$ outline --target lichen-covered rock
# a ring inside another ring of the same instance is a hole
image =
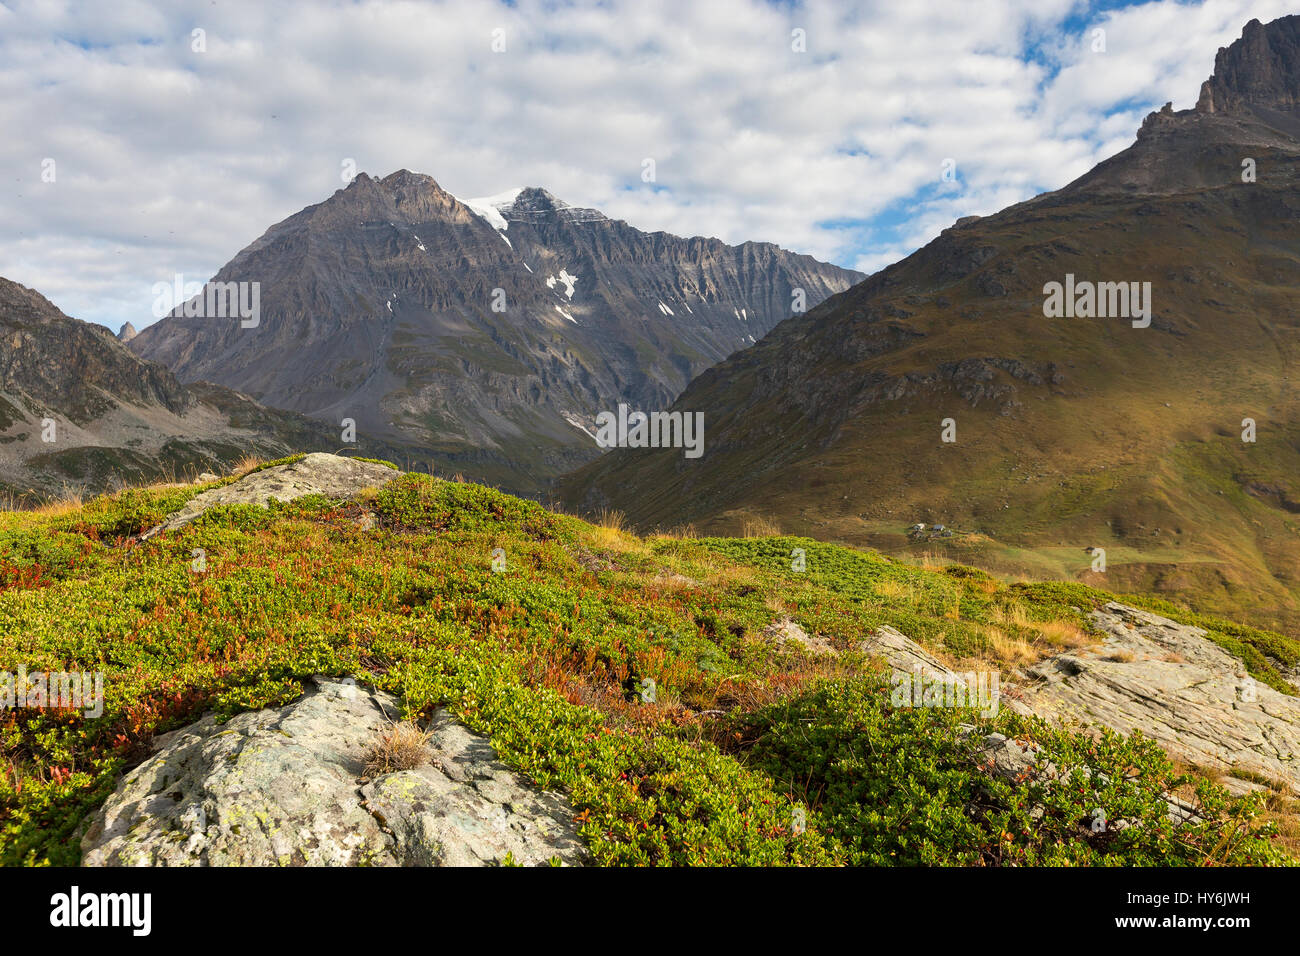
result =
[[[511,859],[522,864],[582,863],[587,855],[573,823],[573,812],[562,797],[539,792],[499,762],[488,742],[441,714],[433,721],[425,766],[365,779],[366,752],[397,716],[397,700],[381,692],[369,692],[346,681],[316,679],[316,687],[286,707],[239,714],[222,726],[211,716],[160,739],[158,751],[126,777],[95,818],[81,842],[84,866],[148,865],[491,865]]]
[[[311,453],[296,461],[254,472],[233,483],[208,490],[194,497],[184,507],[162,524],[146,532],[141,538],[148,538],[160,532],[172,530],[194,520],[210,508],[221,505],[250,504],[266,507],[271,499],[286,501],[314,494],[340,499],[352,497],[366,488],[381,485],[401,474],[389,466],[325,453]]]
[[[963,682],[962,678],[915,642],[891,626],[884,625],[872,632],[860,645],[860,651],[882,658],[894,671],[914,674],[944,682]]]
[[[1092,727],[1102,726],[1127,734],[1138,731],[1160,744],[1170,754],[1209,769],[1237,769],[1262,774],[1300,794],[1300,699],[1280,693],[1248,677],[1241,662],[1207,639],[1206,631],[1112,601],[1091,616],[1104,635],[1101,643],[1050,657],[1029,668],[1025,684],[1001,684],[1001,704],[1023,714],[1035,714],[1052,722],[1069,721]],[[883,659],[895,673],[910,672],[932,680],[960,682],[964,679],[905,635],[890,627],[881,627],[861,643],[861,650]],[[1017,775],[1032,767],[1032,753],[996,740],[988,750],[992,768]]]
[[[469,866],[499,863],[509,854],[515,863],[540,866],[556,856],[567,862],[580,862],[585,851],[572,826],[573,811],[563,798],[527,787],[498,760],[488,742],[444,714],[434,720],[430,745],[437,758],[428,765],[380,777],[361,788],[365,807],[393,834],[399,862],[407,866]]]
[[[859,650],[883,660],[894,674],[910,674],[936,684],[951,684],[966,691],[966,696],[957,695],[956,699],[970,700],[970,693],[995,693],[995,699],[981,703],[982,708],[994,704],[998,707],[1007,707],[1021,714],[1029,714],[1029,709],[1018,699],[1019,691],[1012,684],[993,683],[991,678],[976,677],[975,686],[971,682],[972,675],[957,672],[948,667],[917,643],[893,627],[884,625],[872,632],[859,646]]]

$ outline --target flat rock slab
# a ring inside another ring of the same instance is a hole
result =
[[[1050,657],[1029,668],[1025,683],[1002,683],[1000,704],[1022,714],[1035,714],[1055,723],[1064,721],[1111,728],[1126,735],[1139,730],[1172,755],[1207,768],[1227,771],[1235,768],[1260,773],[1300,794],[1300,699],[1280,693],[1248,677],[1242,663],[1208,639],[1204,630],[1112,601],[1091,616],[1104,635],[1101,644]],[[936,682],[970,685],[964,674],[956,673],[903,633],[885,625],[865,637],[858,649],[883,660],[895,674],[911,673]],[[782,618],[763,631],[770,641],[800,644],[814,652],[835,654],[825,639],[809,635],[794,622]],[[1024,754],[999,747],[993,758],[1018,773],[1025,772]]]
[[[883,659],[895,673],[909,673],[943,683],[966,684],[964,678],[946,666],[917,643],[891,626],[885,624],[869,634],[859,647],[861,651]]]
[[[1139,731],[1158,742],[1167,752],[1197,764],[1221,770],[1239,768],[1261,773],[1300,793],[1300,699],[1280,693],[1246,676],[1244,665],[1208,639],[1205,631],[1112,601],[1091,615],[1105,636],[1102,644],[1043,660],[1028,670],[1033,681],[1022,688],[1025,700],[1038,715],[1103,725],[1124,733]]]
[[[388,466],[325,453],[312,453],[295,462],[256,471],[235,482],[203,492],[195,497],[162,524],[146,532],[141,538],[148,538],[160,532],[172,530],[194,520],[210,508],[222,505],[253,504],[266,508],[271,498],[283,502],[318,493],[332,499],[348,499],[366,488],[380,486],[401,474]]]
[[[369,692],[349,682],[319,678],[305,696],[285,707],[242,713],[220,726],[212,716],[159,739],[157,752],[128,775],[93,820],[81,843],[84,866],[283,866],[288,865],[471,866],[500,864],[509,857],[523,865],[584,863],[588,855],[573,822],[573,809],[562,796],[540,792],[499,762],[490,744],[442,712],[431,722],[427,764],[369,779],[363,777],[367,750],[397,716],[397,699],[381,692]]]

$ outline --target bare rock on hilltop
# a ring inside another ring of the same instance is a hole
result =
[[[142,535],[145,539],[163,531],[172,530],[194,520],[210,508],[221,505],[252,504],[266,507],[270,500],[287,501],[313,494],[339,499],[350,498],[366,488],[381,485],[401,474],[389,466],[325,453],[311,453],[296,461],[254,472],[233,483],[205,491],[189,501],[184,507],[165,522]]]

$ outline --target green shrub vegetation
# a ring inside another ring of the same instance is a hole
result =
[[[127,770],[147,755],[153,737],[213,710],[221,716],[291,701],[312,674],[351,675],[402,696],[407,718],[426,718],[441,706],[490,739],[505,761],[544,787],[565,789],[596,861],[624,865],[1056,864],[1283,863],[1257,800],[1231,801],[1212,783],[1196,784],[1201,822],[1176,829],[1163,818],[1163,793],[1186,784],[1154,745],[1137,738],[1079,736],[1005,713],[989,723],[969,712],[894,708],[878,666],[854,650],[871,628],[890,623],[944,655],[1001,663],[1023,653],[1048,653],[1055,642],[1087,639],[1085,610],[1107,596],[1079,586],[1008,586],[972,568],[929,571],[850,549],[797,538],[705,539],[636,536],[576,519],[481,486],[411,474],[399,476],[361,502],[378,520],[358,524],[358,505],[307,497],[285,505],[217,507],[183,528],[140,542],[136,536],[185,503],[200,487],[137,489],[65,509],[0,515],[0,670],[105,672],[103,716],[29,709],[0,712],[0,863],[76,865],[80,830]],[[1062,772],[1055,784],[1000,782],[980,767],[966,724],[1038,741]],[[831,659],[771,642],[762,629],[786,616],[843,652]],[[1276,653],[1261,632],[1230,631],[1220,631],[1265,655]],[[1088,825],[1097,807],[1132,825],[1095,834]],[[805,549],[806,572],[790,568],[795,548]],[[645,679],[655,682],[653,702],[637,692]],[[193,571],[192,553],[202,548],[206,570]]]

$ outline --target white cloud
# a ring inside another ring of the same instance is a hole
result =
[[[1071,180],[1130,142],[1144,113],[1168,100],[1191,107],[1217,48],[1234,40],[1247,20],[1289,13],[1283,0],[1156,1],[1092,16],[1073,0],[777,5],[751,0],[558,3],[523,0],[515,8],[462,0],[433,3],[207,2],[82,4],[1,0],[0,13],[0,157],[0,274],[35,287],[70,314],[110,324],[150,322],[151,286],[180,272],[202,281],[273,223],[339,189],[344,159],[377,176],[404,167],[430,174],[457,196],[492,195],[513,184],[541,185],[575,205],[594,206],[644,229],[768,241],[862,269],[878,269],[926,241],[961,214],[983,214]],[[940,184],[940,163],[949,156],[958,162],[958,183]],[[1107,30],[1107,52],[1091,53],[1089,29]],[[656,160],[656,189],[641,183],[641,162]],[[41,161],[56,160],[57,182],[41,182]],[[806,30],[807,53],[790,49],[794,28]],[[506,53],[491,52],[492,30],[504,29]],[[206,30],[206,53],[190,48],[195,28]]]

